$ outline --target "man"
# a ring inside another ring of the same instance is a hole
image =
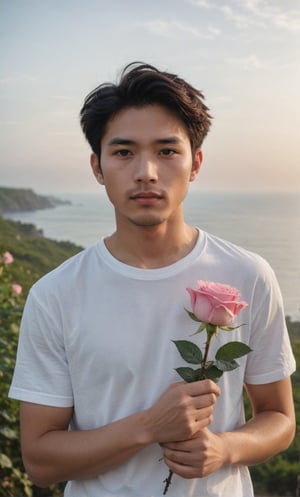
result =
[[[30,477],[37,485],[44,486],[61,481],[68,481],[64,495],[74,497],[161,497],[169,469],[175,474],[167,493],[171,497],[198,496],[249,497],[253,494],[247,466],[258,463],[287,448],[294,436],[295,424],[290,378],[295,366],[287,334],[279,289],[272,271],[260,257],[186,224],[183,215],[183,203],[190,182],[196,179],[202,163],[201,145],[210,127],[210,117],[200,92],[178,77],[144,64],[133,64],[125,68],[119,84],[103,84],[87,97],[81,112],[82,128],[92,148],[91,165],[97,181],[104,186],[115,210],[116,228],[114,233],[71,259],[36,283],[30,293],[23,316],[16,368],[10,395],[21,400],[21,438],[24,463]],[[239,368],[223,376],[218,385],[209,380],[186,383],[180,380],[174,368],[180,366],[180,358],[171,340],[185,339],[191,335],[191,322],[183,308],[190,308],[187,287],[193,287],[198,279],[216,281],[237,287],[249,305],[243,313],[244,327],[218,336],[218,345],[234,339],[248,343],[253,352],[239,361]],[[254,417],[245,424],[243,413],[243,388],[244,384],[252,404]]]

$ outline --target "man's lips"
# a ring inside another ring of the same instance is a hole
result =
[[[138,192],[130,195],[130,199],[136,201],[136,202],[141,204],[148,205],[152,204],[163,198],[163,196],[161,193],[150,191],[146,191],[144,192]]]
[[[130,198],[134,199],[141,198],[162,198],[162,196],[160,193],[154,192],[150,191],[152,192],[140,192],[130,195]]]

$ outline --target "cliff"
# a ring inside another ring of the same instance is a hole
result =
[[[32,224],[26,224],[16,221],[6,220],[0,214],[0,260],[3,253],[7,251],[13,255],[15,263],[10,265],[9,270],[16,281],[22,284],[25,294],[35,281],[47,272],[53,269],[70,257],[82,250],[82,247],[68,241],[57,241],[45,238],[40,231]],[[1,273],[0,275],[0,284],[1,282]]]
[[[52,196],[45,196],[36,194],[32,189],[18,188],[0,187],[0,214],[6,212],[29,211],[48,208],[53,208],[59,205],[64,204],[70,204],[70,201],[63,201]]]

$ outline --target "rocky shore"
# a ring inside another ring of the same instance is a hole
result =
[[[71,202],[62,200],[57,198],[53,196],[47,196],[36,194],[32,189],[28,188],[18,188],[0,187],[0,214],[8,212],[31,211],[42,209],[53,208],[59,205],[71,204]]]

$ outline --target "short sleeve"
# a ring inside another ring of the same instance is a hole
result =
[[[281,292],[275,274],[269,265],[265,262],[265,270],[263,274],[263,278],[257,282],[253,302],[252,314],[250,346],[252,350],[248,357],[245,379],[245,382],[251,384],[265,384],[281,380],[291,375],[296,370],[296,365],[292,350],[287,328],[286,323]]]
[[[16,364],[12,382],[9,393],[9,397],[19,400],[51,406],[62,407],[73,407],[73,395],[64,343],[62,326],[58,310],[48,305],[42,304],[31,289],[25,306],[21,325]]]

